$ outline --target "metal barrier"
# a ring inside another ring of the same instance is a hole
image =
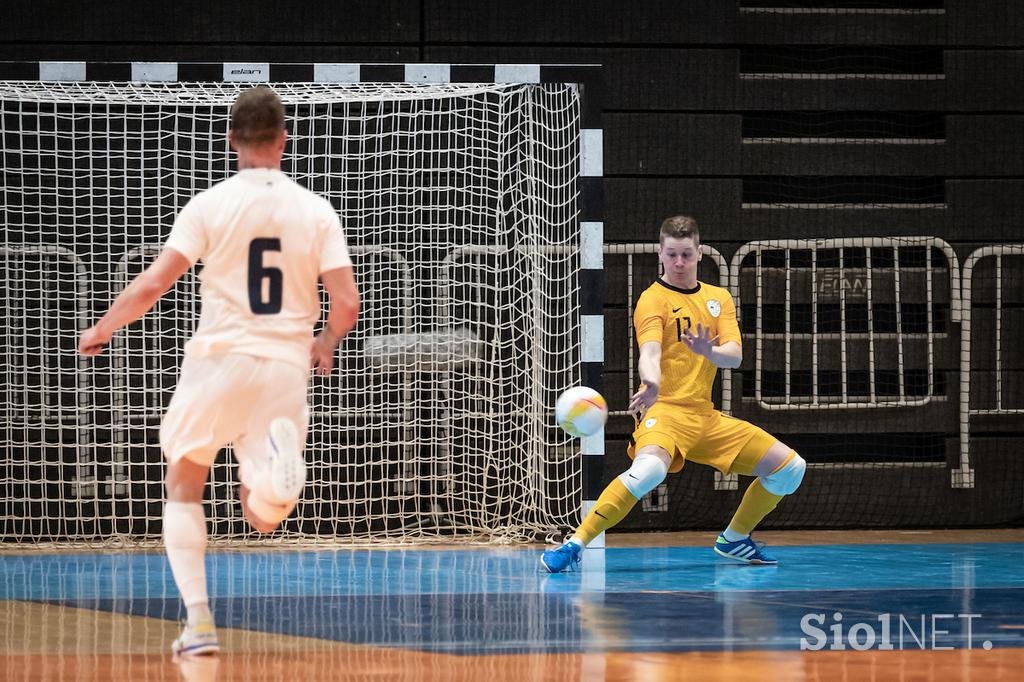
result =
[[[734,254],[730,270],[734,297],[740,309],[746,282],[742,271],[745,258],[755,256],[754,274],[756,323],[755,344],[755,397],[762,408],[770,410],[893,407],[919,406],[928,403],[934,395],[934,332],[933,249],[944,253],[949,271],[950,317],[955,322],[959,311],[959,274],[955,252],[945,241],[932,237],[910,237],[902,238],[851,238],[804,240],[766,240],[747,243]],[[923,301],[913,301],[909,305],[923,305],[925,318],[915,331],[908,331],[904,313],[908,273],[924,270]],[[908,345],[925,343],[925,368],[913,368],[926,374],[924,395],[913,395],[906,383]],[[765,391],[766,344],[782,341],[783,383],[781,391]],[[877,379],[878,357],[888,357],[887,350],[895,350],[895,392],[881,392]],[[767,291],[784,292],[781,331],[766,330]],[[851,388],[851,345],[859,352],[867,354],[868,365],[863,387]],[[796,391],[793,385],[795,357],[800,349],[809,355],[807,385]],[[912,267],[901,266],[900,248],[924,248],[923,264]],[[801,316],[800,329],[795,330],[794,305],[809,305],[809,315]],[[823,388],[820,384],[823,371],[836,377],[837,385]],[[878,319],[882,305],[892,309],[893,321]],[[769,252],[776,264],[764,265],[765,254]],[[847,252],[852,249],[862,252],[854,259]],[[825,363],[822,359],[833,356],[837,362]],[[863,316],[850,315],[856,308]],[[892,331],[880,330],[889,325]]]
[[[959,407],[960,445],[960,458],[959,467],[951,471],[951,483],[954,488],[974,488],[974,470],[970,467],[970,416],[975,415],[1007,415],[1024,414],[1024,407],[1005,407],[1002,382],[1003,364],[1003,317],[1004,313],[1003,280],[1003,256],[1024,256],[1024,244],[985,246],[974,251],[966,260],[963,268],[962,311],[960,349],[960,398]],[[979,261],[992,257],[996,258],[994,286],[995,307],[994,316],[994,407],[971,409],[970,404],[972,382],[971,378],[973,275]]]
[[[65,355],[75,353],[78,335],[89,325],[89,280],[85,263],[73,250],[51,245],[25,245],[20,246],[0,246],[0,257],[5,261],[3,286],[6,293],[5,345],[8,361],[16,361],[6,367],[9,374],[0,378],[13,401],[1,416],[8,430],[15,426],[12,409],[16,405],[25,410],[25,426],[74,428],[74,477],[68,483],[72,494],[77,495],[82,491],[94,491],[99,484],[96,477],[94,399],[89,359],[76,354],[72,363]],[[65,404],[58,395],[69,388],[63,381],[74,366],[74,406]],[[38,280],[29,280],[26,263],[12,264],[11,259],[40,258]],[[73,281],[62,280],[59,270],[62,265],[73,270]],[[38,299],[30,298],[27,282],[39,283]],[[69,318],[64,309],[71,293],[75,319]],[[38,353],[39,367],[32,367],[28,360],[31,350]],[[43,273],[42,261],[51,261],[57,272]],[[38,319],[28,315],[31,303],[38,303]],[[58,440],[56,445],[62,452],[68,449],[67,440]],[[17,332],[23,333],[23,344],[14,345]],[[41,466],[48,461],[41,454],[36,464]],[[45,439],[41,439],[32,446],[46,447]],[[72,291],[61,290],[61,283],[69,286]],[[13,383],[15,375],[21,379],[20,386]]]

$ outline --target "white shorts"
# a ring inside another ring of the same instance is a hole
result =
[[[242,354],[223,354],[204,357],[186,357],[182,365],[180,378],[161,425],[160,444],[166,460],[173,463],[184,457],[198,464],[210,466],[221,448],[233,443],[236,459],[262,461],[267,457],[269,423],[277,417],[287,417],[295,422],[301,444],[305,444],[308,422],[307,390],[309,371],[292,363]]]

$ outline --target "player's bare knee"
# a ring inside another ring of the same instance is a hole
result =
[[[806,469],[806,461],[793,450],[792,455],[784,464],[767,476],[760,476],[761,485],[770,493],[781,496],[790,495],[798,489],[804,477]]]
[[[669,463],[664,460],[668,458],[641,448],[641,451],[636,455],[630,468],[618,477],[619,481],[625,486],[630,493],[638,499],[643,497],[663,481],[668,473]],[[657,448],[663,453],[663,449]]]
[[[186,457],[181,457],[168,464],[165,480],[166,496],[168,501],[191,503],[197,502],[201,503],[209,472],[209,466],[196,463]]]

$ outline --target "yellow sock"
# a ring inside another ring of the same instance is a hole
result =
[[[749,535],[753,530],[769,513],[775,509],[778,503],[783,497],[769,492],[764,488],[759,479],[755,479],[747,489],[740,504],[735,513],[729,525],[729,530],[744,535]]]
[[[581,539],[585,545],[589,543],[602,532],[614,526],[623,519],[638,501],[616,477],[606,488],[599,497],[594,506],[576,531],[575,536]]]

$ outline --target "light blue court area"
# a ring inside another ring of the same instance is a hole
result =
[[[850,642],[878,649],[885,635],[895,648],[911,648],[1024,646],[1024,543],[967,544],[840,545],[772,548],[781,563],[774,567],[747,566],[720,559],[709,547],[617,548],[586,551],[582,572],[549,575],[540,568],[538,549],[272,551],[212,553],[207,560],[213,611],[220,626],[370,645],[459,654],[786,649]],[[40,555],[0,557],[0,597],[176,620],[182,617],[176,590],[162,554]]]

